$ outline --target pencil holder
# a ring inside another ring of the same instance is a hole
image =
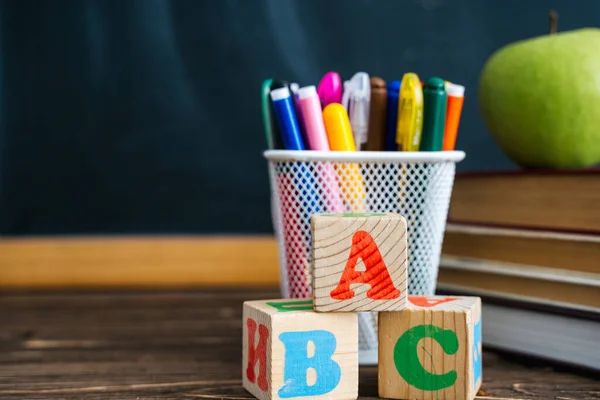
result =
[[[306,298],[312,295],[311,235],[310,218],[312,214],[320,212],[394,212],[406,217],[408,229],[409,294],[433,295],[435,290],[442,243],[455,173],[455,164],[466,156],[463,151],[423,152],[335,152],[270,150],[263,153],[269,162],[269,166],[273,224],[279,247],[281,294],[286,298]],[[377,363],[377,313],[359,313],[359,337],[360,363],[364,365]]]

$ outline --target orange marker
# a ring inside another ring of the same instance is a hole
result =
[[[447,97],[447,110],[444,134],[443,149],[445,151],[451,151],[455,149],[455,146],[462,108],[464,100],[464,95],[465,87],[457,84],[450,83],[446,85]]]

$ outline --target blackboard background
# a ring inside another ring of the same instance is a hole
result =
[[[0,2],[0,233],[7,235],[134,233],[248,233],[271,232],[267,165],[261,154],[265,147],[259,104],[260,82],[267,77],[279,77],[304,84],[316,84],[325,71],[338,70],[345,79],[361,69],[389,80],[399,78],[409,69],[424,77],[436,75],[467,86],[466,99],[457,147],[468,153],[458,170],[492,170],[516,168],[496,146],[478,114],[476,91],[479,73],[492,51],[510,42],[547,33],[549,8],[559,11],[559,31],[600,25],[600,1],[549,1],[339,0],[229,0],[113,0],[17,0]]]

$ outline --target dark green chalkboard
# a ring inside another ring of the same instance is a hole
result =
[[[11,235],[103,233],[271,232],[267,165],[261,154],[265,147],[259,107],[260,82],[266,77],[281,77],[304,84],[316,83],[327,70],[337,70],[346,78],[360,69],[393,80],[410,70],[422,76],[439,75],[468,87],[457,147],[468,153],[459,170],[514,168],[487,134],[477,110],[476,87],[480,71],[489,54],[504,44],[547,32],[547,10],[552,7],[560,12],[559,31],[600,23],[600,1],[549,1],[337,0],[208,1],[192,0],[9,0],[1,2],[0,59],[0,234]]]

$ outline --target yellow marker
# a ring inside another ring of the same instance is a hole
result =
[[[331,151],[356,151],[356,147],[353,136],[351,127],[346,109],[340,103],[330,103],[323,111],[323,118]],[[339,185],[345,199],[346,204],[350,207],[353,212],[362,212],[366,211],[363,200],[366,196],[364,186],[359,166],[354,163],[340,165],[336,168],[339,178]]]
[[[396,133],[396,141],[399,151],[418,151],[420,145],[423,121],[423,92],[421,83],[418,77],[415,73],[406,73],[403,77],[401,84],[399,95],[397,124]]]
[[[356,148],[348,115],[344,107],[338,103],[330,103],[323,111],[323,117],[331,151],[356,151]]]

